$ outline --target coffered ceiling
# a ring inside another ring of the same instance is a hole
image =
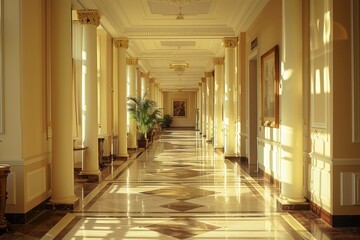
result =
[[[140,68],[145,72],[150,72],[150,76],[153,77],[163,91],[184,90],[194,90],[198,88],[198,84],[205,71],[213,71],[213,57],[225,56],[222,44],[222,38],[237,36],[241,32],[246,30],[269,0],[72,0],[73,9],[99,9],[101,16],[101,26],[111,34],[113,38],[125,37],[129,39],[128,57],[138,57]],[[182,74],[174,68],[170,68],[171,64],[175,65],[179,64],[188,66]]]

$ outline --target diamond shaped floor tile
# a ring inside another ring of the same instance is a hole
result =
[[[206,174],[206,173],[198,171],[186,169],[172,169],[174,170],[165,171],[157,173],[155,174],[158,175],[175,178],[185,178],[196,177],[201,176]]]
[[[141,192],[141,193],[146,194],[158,196],[168,198],[180,200],[187,200],[211,195],[216,193],[217,192],[187,186],[174,186],[170,187],[167,187],[150,191]]]
[[[185,239],[204,233],[218,229],[219,227],[196,220],[187,218],[178,218],[169,221],[151,225],[147,226],[146,228],[150,230],[158,232],[165,235],[173,237],[179,239]]]
[[[172,209],[180,212],[184,212],[190,210],[204,206],[205,205],[201,205],[188,202],[180,201],[181,202],[176,202],[159,206],[162,207]]]

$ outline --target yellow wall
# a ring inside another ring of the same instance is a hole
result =
[[[172,117],[172,101],[178,99],[182,100],[182,99],[186,100],[187,104],[186,117],[174,117],[171,126],[174,127],[195,127],[196,115],[195,117],[196,101],[196,92],[189,92],[183,91],[185,92],[164,92],[163,103],[164,110],[164,114],[170,114]]]
[[[246,57],[255,52],[257,52],[257,67],[261,69],[261,56],[276,45],[279,45],[281,50],[281,38],[282,34],[281,19],[282,21],[281,15],[282,7],[281,0],[270,0],[254,22],[249,28],[246,33]],[[258,129],[257,133],[258,141],[258,157],[259,167],[263,169],[266,172],[272,175],[277,179],[279,179],[279,151],[278,147],[279,143],[279,132],[278,128],[262,127],[259,119],[258,121]],[[259,97],[257,105],[250,102],[247,106],[251,109],[257,109],[258,113],[258,120],[261,116],[261,110],[260,99]],[[258,47],[251,51],[250,43],[256,38],[258,38]],[[258,75],[258,79],[257,86],[258,96],[260,96],[260,75]],[[248,91],[246,84],[240,89],[243,91]],[[246,63],[246,68],[248,67],[248,63]],[[245,93],[246,96],[249,93]]]
[[[351,67],[351,29],[350,0],[333,0],[333,16],[334,20],[333,29],[334,33],[333,40],[333,109],[333,157],[336,159],[357,158],[360,162],[360,143],[352,143],[352,90]]]

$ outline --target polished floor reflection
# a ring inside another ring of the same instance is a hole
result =
[[[178,239],[323,239],[359,239],[360,235],[358,229],[339,230],[331,228],[308,211],[290,212],[284,212],[276,210],[276,196],[279,190],[260,178],[252,176],[250,168],[248,171],[237,164],[225,159],[220,155],[194,131],[186,130],[168,130],[143,153],[120,165],[112,164],[105,180],[86,193],[82,192],[81,203],[80,207],[74,211],[57,218],[56,223],[42,235],[42,239]],[[15,239],[16,235],[7,234],[8,239]],[[24,238],[16,239],[36,239],[24,234]]]

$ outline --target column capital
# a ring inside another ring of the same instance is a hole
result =
[[[202,86],[202,82],[200,82],[198,84],[200,88]]]
[[[100,20],[100,16],[101,16],[98,10],[78,10],[77,13],[79,22],[82,24],[88,24],[92,25],[99,26]]]
[[[213,63],[216,65],[223,65],[224,63],[224,57],[214,57],[213,59]]]
[[[223,38],[223,44],[225,47],[226,48],[235,48],[237,46],[238,42],[238,38],[236,37],[227,37]]]
[[[149,78],[149,73],[147,72],[148,73],[141,72],[141,78]]]
[[[201,82],[205,83],[206,81],[206,77],[201,77]]]
[[[138,63],[138,58],[126,58],[126,64],[129,65],[137,65]]]
[[[213,77],[213,73],[211,72],[206,72],[204,73],[206,78],[208,78]]]
[[[126,38],[120,38],[118,39],[114,39],[114,44],[116,48],[123,48],[127,49],[128,48],[129,40]]]
[[[150,83],[155,83],[155,78],[150,78]]]

